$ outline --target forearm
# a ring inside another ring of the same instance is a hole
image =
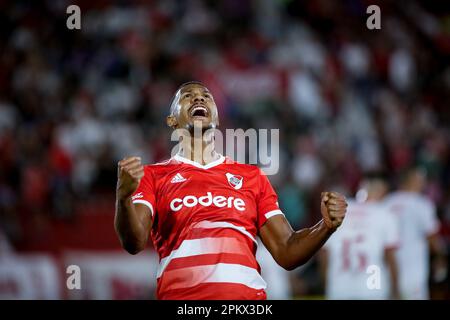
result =
[[[123,198],[117,197],[116,201],[115,224],[115,229],[123,247],[130,253],[134,254],[142,250],[145,246],[147,239],[147,234],[145,226],[139,218],[134,204],[131,202],[131,197]]]
[[[277,215],[271,218],[260,228],[259,233],[261,239],[266,247],[270,252],[277,263],[287,270],[291,270],[307,262],[325,243],[337,228],[341,225],[345,215],[347,204],[344,197],[336,193],[324,192],[321,196],[321,211],[323,219],[312,227],[304,229],[298,231],[294,231],[284,215]]]
[[[388,265],[390,276],[390,291],[391,299],[400,299],[400,292],[398,282],[398,268],[395,255],[395,251],[392,249],[387,249],[385,252],[385,260],[387,265]]]
[[[323,249],[319,250],[319,256],[318,254],[319,260],[319,273],[324,289],[325,290],[327,286],[327,280],[328,260],[328,256],[329,254],[326,249]]]
[[[428,241],[430,249],[430,253],[438,259],[442,259],[446,260],[447,256],[447,252],[445,244],[443,240],[438,233],[435,233],[435,234],[428,236]]]
[[[307,262],[325,243],[334,231],[326,226],[322,220],[312,227],[293,232],[287,241],[282,257],[283,262],[285,269],[291,270]]]
[[[396,264],[395,266],[391,266],[390,271],[391,286],[390,291],[391,289],[391,298],[394,299],[400,299],[400,293],[398,283],[398,272]]]
[[[444,280],[447,276],[447,251],[444,243],[442,239],[437,233],[428,237],[430,248],[430,252],[432,256],[432,277],[435,282],[440,282]]]

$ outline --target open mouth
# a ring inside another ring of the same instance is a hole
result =
[[[200,104],[196,104],[198,105],[194,105],[190,108],[190,112],[189,113],[191,117],[207,117],[208,115],[208,109],[204,106]]]

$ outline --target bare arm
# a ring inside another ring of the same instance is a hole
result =
[[[432,275],[435,282],[440,282],[444,280],[447,276],[447,253],[445,247],[445,245],[442,240],[438,233],[435,233],[428,236],[427,238],[429,245],[431,254],[433,258],[432,263],[433,261],[432,268]]]
[[[324,291],[325,292],[326,292],[327,284],[327,277],[329,254],[328,250],[324,248],[322,248],[319,252],[318,258],[319,266],[319,275],[323,285]]]
[[[390,273],[391,287],[391,298],[394,299],[400,299],[400,293],[398,283],[398,268],[396,259],[395,254],[396,249],[392,248],[386,248],[385,251],[384,257]]]
[[[288,270],[292,270],[308,261],[323,245],[331,235],[343,221],[345,214],[347,205],[343,196],[336,193],[326,193],[322,194],[321,211],[324,218],[312,227],[303,229],[295,232],[285,217],[281,215],[273,217],[262,226],[260,230],[260,236],[262,241],[279,265]]]
[[[116,232],[123,248],[131,254],[136,254],[144,249],[146,245],[152,225],[151,213],[149,208],[141,204],[133,205],[131,197],[138,186],[140,181],[144,175],[144,170],[139,158],[135,157],[122,159],[118,164],[118,179],[116,191],[116,208],[114,224]]]
[[[116,232],[124,249],[131,254],[137,254],[145,248],[150,231],[152,226],[151,215],[149,208],[141,204],[134,205],[131,201],[130,197],[125,199],[117,199],[116,202],[115,227]]]

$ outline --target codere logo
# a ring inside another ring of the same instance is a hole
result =
[[[206,207],[213,205],[220,208],[225,207],[230,208],[234,207],[236,209],[240,211],[245,211],[245,203],[242,199],[238,198],[221,196],[212,196],[211,192],[207,192],[207,196],[202,196],[198,198],[196,196],[190,195],[185,196],[183,199],[177,198],[173,199],[170,203],[171,210],[175,212],[181,210],[184,206],[190,208],[199,205]]]

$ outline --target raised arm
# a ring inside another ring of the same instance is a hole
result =
[[[142,204],[133,204],[131,199],[132,195],[136,190],[140,182],[144,175],[144,170],[139,157],[128,157],[118,162],[118,177],[116,193],[115,230],[120,240],[122,247],[131,254],[136,254],[144,249],[146,245],[152,225],[152,221],[150,209],[146,206]]]
[[[331,235],[341,224],[345,216],[347,204],[344,197],[338,193],[330,192],[322,193],[321,206],[322,219],[317,224],[312,227],[303,229],[298,231],[294,231],[289,223],[283,215],[277,215],[268,220],[260,229],[260,237],[266,247],[280,266],[288,270],[291,270],[305,263],[319,250]]]

